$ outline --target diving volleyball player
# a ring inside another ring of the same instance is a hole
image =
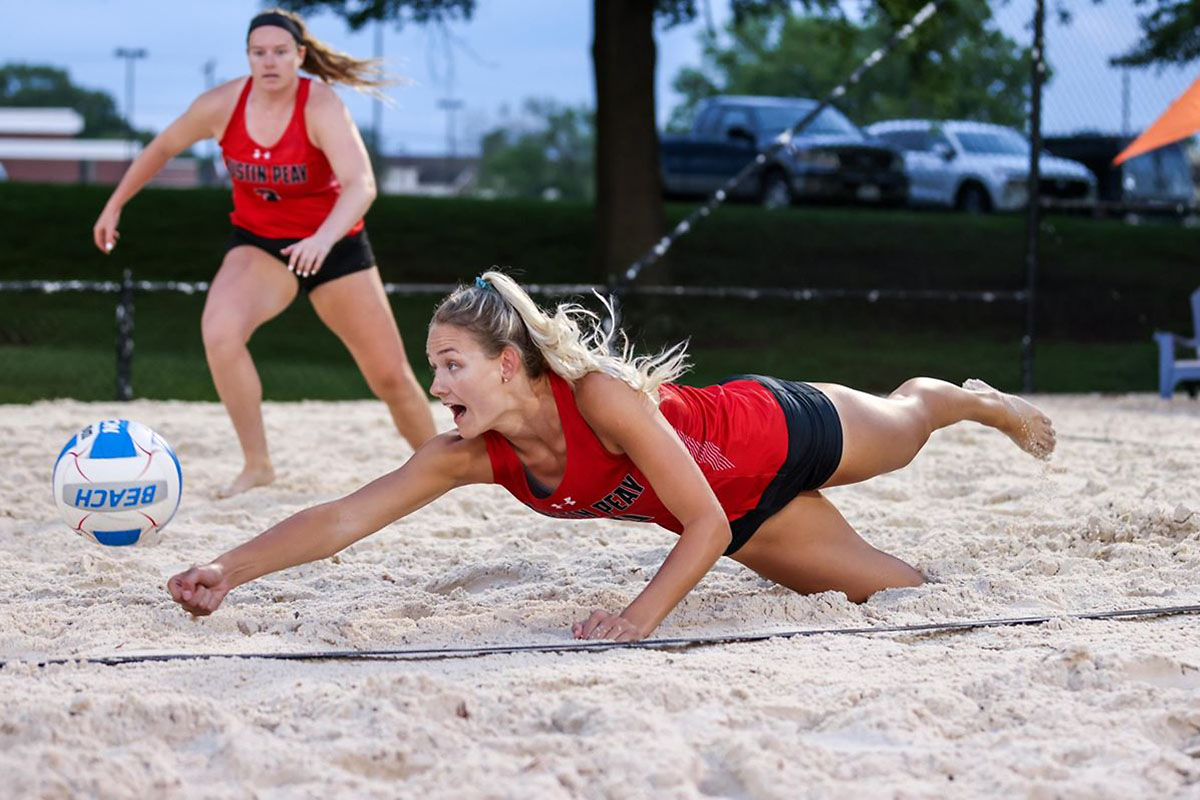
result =
[[[838,385],[798,383],[760,376],[740,376],[711,387],[693,388],[673,382],[687,369],[682,345],[651,357],[614,356],[590,313],[567,303],[548,315],[509,276],[493,271],[449,295],[436,310],[427,333],[427,353],[434,375],[431,392],[451,410],[456,428],[429,441],[403,466],[347,496],[303,510],[205,565],[188,569],[167,581],[172,598],[194,615],[216,611],[229,590],[268,573],[329,556],[460,486],[498,483],[534,511],[565,520],[611,518],[655,523],[680,535],[655,577],[623,610],[598,609],[572,627],[575,638],[629,641],[647,637],[724,554],[797,593],[840,591],[857,602],[884,588],[920,585],[924,578],[914,567],[865,543],[821,491],[861,481],[908,465],[935,430],[966,420],[996,428],[1033,456],[1048,458],[1056,443],[1051,420],[1026,401],[972,380],[963,388],[931,378],[910,378],[885,399]]]

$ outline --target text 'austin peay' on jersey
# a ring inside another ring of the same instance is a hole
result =
[[[309,96],[311,79],[300,78],[291,119],[278,141],[268,147],[254,141],[249,134],[245,121],[245,110],[253,79],[247,78],[233,114],[219,143],[232,182],[234,209],[229,216],[233,224],[265,238],[304,238],[312,235],[326,219],[338,198],[341,188],[324,153],[309,140],[305,117],[305,107]],[[345,235],[353,235],[362,230],[364,223],[360,218]]]

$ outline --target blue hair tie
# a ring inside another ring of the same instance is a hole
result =
[[[475,278],[475,284],[477,288],[484,289],[495,289],[488,281],[484,280],[480,275]]]

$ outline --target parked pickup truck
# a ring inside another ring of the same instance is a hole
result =
[[[824,108],[785,148],[771,148],[772,141],[783,131],[798,122],[818,104],[814,100],[802,98],[718,96],[700,102],[691,134],[661,137],[660,161],[665,194],[671,198],[708,196],[763,151],[769,153],[766,165],[731,193],[731,198],[758,202],[773,208],[796,202],[828,201],[900,206],[907,201],[908,181],[901,153],[888,144],[869,136],[832,106]]]

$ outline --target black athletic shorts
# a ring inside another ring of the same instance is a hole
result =
[[[351,273],[372,268],[377,264],[364,227],[357,233],[343,238],[334,244],[318,272],[305,277],[297,276],[302,290],[310,292],[319,285]],[[264,251],[280,260],[286,268],[289,259],[280,252],[285,248],[301,240],[301,238],[269,238],[260,236],[239,226],[234,226],[225,252],[239,246],[252,246]]]
[[[731,522],[732,540],[724,555],[730,555],[743,546],[766,520],[787,505],[798,493],[819,488],[833,475],[841,461],[843,442],[841,421],[833,404],[824,393],[807,383],[786,381],[766,376],[744,375],[725,379],[722,383],[747,379],[757,381],[770,391],[782,408],[788,433],[788,449],[784,463],[763,492],[756,507],[738,519]]]

